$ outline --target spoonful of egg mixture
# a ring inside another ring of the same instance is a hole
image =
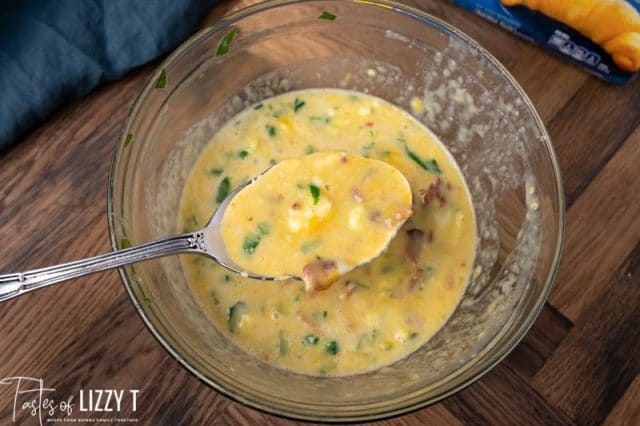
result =
[[[303,279],[307,291],[318,291],[326,288],[343,274],[377,257],[387,246],[402,225],[412,214],[412,193],[407,179],[395,168],[386,163],[345,152],[324,152],[281,161],[235,195],[228,204],[221,223],[221,234],[230,259],[241,269],[257,275],[276,277],[298,277]]]

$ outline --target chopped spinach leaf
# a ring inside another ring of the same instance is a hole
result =
[[[406,154],[415,162],[425,170],[434,174],[439,175],[442,173],[436,160],[434,159],[424,159],[420,158],[417,154],[410,150],[406,144],[404,146]]]
[[[288,351],[288,342],[286,338],[283,330],[280,330],[279,335],[279,352],[280,356],[284,356],[287,355]]]
[[[261,103],[257,104],[254,108],[254,110],[258,110],[262,108],[264,106],[262,105],[264,104]]]
[[[236,34],[237,30],[233,29],[224,36],[220,41],[217,48],[216,52],[216,56],[221,56],[227,53],[228,53],[231,43]]]
[[[305,105],[305,101],[295,98],[293,105],[294,112],[296,112]]]
[[[163,89],[166,87],[167,79],[165,68],[164,70],[163,68],[156,82],[155,87],[157,89]]]
[[[256,234],[250,234],[245,237],[243,244],[243,250],[247,255],[251,255],[255,253],[255,251],[261,240],[261,236]]]
[[[124,146],[128,146],[132,140],[133,139],[133,135],[132,133],[128,133],[125,138],[124,142]]]
[[[262,235],[267,235],[270,233],[271,229],[271,228],[270,224],[266,222],[263,222],[257,225],[259,230]]]
[[[328,354],[332,355],[336,355],[339,351],[339,347],[338,343],[334,340],[329,342],[325,345],[325,352]]]
[[[242,159],[246,158],[249,154],[249,152],[245,150],[241,150],[238,154],[238,156],[241,160]]]
[[[243,301],[239,301],[227,309],[227,317],[229,329],[230,333],[235,333],[238,329],[242,313],[246,310],[246,305]]]
[[[213,175],[214,176],[220,176],[223,172],[224,170],[221,168],[213,168],[209,170],[209,174]]]
[[[272,138],[276,137],[277,133],[277,130],[275,126],[271,125],[266,125],[266,129],[269,136]]]
[[[311,145],[308,145],[305,149],[305,154],[307,155],[311,154],[315,152],[315,147]]]
[[[314,184],[310,184],[309,187],[309,189],[314,201],[313,202],[314,205],[318,203],[320,195],[320,188]]]
[[[322,19],[332,21],[336,19],[336,16],[331,13],[327,12],[328,11],[323,11],[321,15],[317,18],[319,19]]]
[[[218,187],[218,192],[216,197],[216,201],[217,203],[221,203],[228,195],[230,191],[230,181],[228,177],[225,177],[220,183]]]

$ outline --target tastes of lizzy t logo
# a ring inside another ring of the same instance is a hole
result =
[[[16,376],[0,379],[0,386],[11,388],[13,399],[13,423],[24,417],[37,417],[41,426],[45,423],[104,423],[125,422],[129,423],[138,422],[137,418],[123,417],[122,413],[125,409],[134,414],[137,410],[137,398],[140,390],[132,389],[127,390],[119,389],[82,389],[76,394],[70,395],[63,399],[52,398],[56,388],[46,388],[43,380],[29,377]]]

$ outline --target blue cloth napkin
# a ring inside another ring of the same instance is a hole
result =
[[[218,0],[0,0],[0,150],[14,142],[29,128],[46,117],[63,102],[83,97],[103,81],[116,79],[132,69],[170,51],[191,34],[204,15]]]

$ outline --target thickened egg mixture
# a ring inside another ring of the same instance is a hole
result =
[[[183,256],[183,267],[195,294],[221,332],[237,345],[265,362],[291,371],[314,375],[345,375],[365,372],[399,360],[425,343],[449,318],[464,293],[474,261],[476,238],[475,218],[468,190],[456,163],[437,138],[409,114],[380,99],[360,93],[330,89],[296,91],[268,99],[238,114],[221,128],[200,155],[183,189],[179,220],[181,231],[201,229],[227,195],[234,189],[278,163],[307,156],[303,166],[291,167],[269,182],[268,189],[252,196],[224,214],[222,234],[230,254],[248,269],[289,266],[297,270],[309,265],[322,266],[353,254],[358,260],[396,232],[393,224],[402,225],[386,249],[372,261],[344,274],[331,277],[332,285],[306,291],[302,280],[263,281],[242,277],[201,256]],[[402,194],[402,186],[387,179],[370,179],[366,185],[360,167],[338,170],[342,157],[348,161],[378,160],[397,172],[409,185],[411,194]],[[345,230],[324,228],[326,215],[340,216]],[[272,213],[281,202],[285,213]],[[284,234],[291,235],[283,247]],[[324,161],[337,161],[327,168]]]
[[[383,162],[344,152],[321,152],[282,161],[270,169],[234,196],[225,210],[221,231],[225,246],[235,264],[245,272],[273,277],[302,277],[308,291],[318,291],[326,288],[346,272],[377,257],[395,235],[398,229],[412,213],[412,194],[408,181],[397,169]]]

